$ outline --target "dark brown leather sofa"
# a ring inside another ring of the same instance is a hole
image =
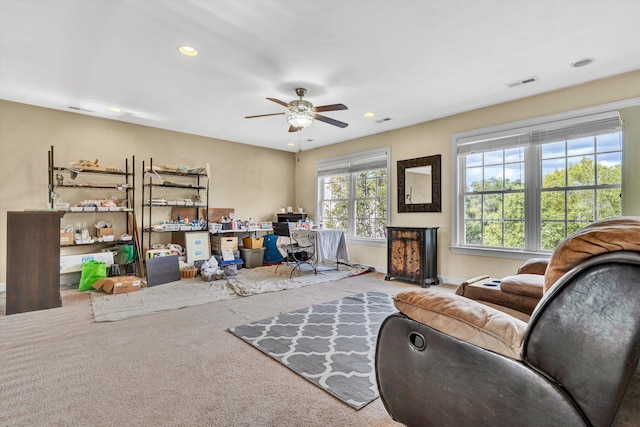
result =
[[[613,423],[640,358],[640,218],[623,218],[612,226],[611,222],[597,223],[565,241],[552,257],[544,279],[549,285],[527,323],[495,308],[461,296],[431,289],[420,289],[400,293],[394,298],[399,313],[390,316],[383,323],[379,332],[376,353],[376,372],[380,396],[389,414],[397,421],[409,426],[607,426]]]

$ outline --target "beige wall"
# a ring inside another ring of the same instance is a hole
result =
[[[65,166],[78,159],[98,159],[101,165],[124,168],[124,157],[136,156],[136,206],[140,223],[140,203],[141,163],[153,157],[154,164],[195,165],[211,164],[212,180],[210,190],[210,207],[235,207],[236,218],[271,221],[278,206],[294,206],[294,154],[286,152],[135,125],[78,114],[42,108],[0,100],[0,282],[6,281],[6,212],[31,208],[45,208],[48,200],[47,152],[53,145],[57,165]],[[92,221],[94,216],[68,214],[62,220],[62,224],[77,221]]]
[[[6,281],[6,211],[30,208],[44,208],[47,201],[47,151],[52,144],[60,162],[98,158],[102,165],[121,165],[125,156],[135,155],[139,173],[141,161],[154,157],[154,163],[187,164],[211,163],[213,174],[210,198],[212,207],[234,207],[239,219],[272,220],[276,209],[283,206],[301,206],[315,218],[315,162],[321,159],[383,147],[391,146],[391,225],[439,227],[438,242],[438,274],[453,283],[478,274],[489,274],[497,277],[513,273],[521,261],[453,254],[450,250],[450,212],[451,198],[450,137],[455,133],[633,98],[640,97],[640,71],[625,74],[541,95],[490,107],[301,153],[299,162],[295,162],[295,154],[96,118],[89,116],[0,101],[0,282]],[[442,154],[442,213],[397,213],[396,161],[436,154]],[[640,193],[637,186],[640,181],[640,108],[628,108],[622,112],[625,129],[624,187],[623,214],[640,216]],[[349,249],[352,261],[374,266],[383,272],[386,268],[386,247],[350,244]],[[140,206],[140,194],[138,190],[136,205]]]
[[[392,182],[391,197],[391,225],[438,227],[438,274],[447,280],[455,282],[481,274],[487,274],[497,277],[512,274],[520,264],[520,260],[453,254],[449,248],[451,237],[451,203],[452,199],[450,142],[452,134],[502,124],[634,98],[640,96],[640,70],[569,88],[436,120],[401,129],[354,140],[302,153],[296,168],[296,201],[315,217],[315,162],[320,159],[387,146],[391,147]],[[442,154],[442,213],[397,213],[396,169],[397,161],[436,154]],[[640,108],[627,108],[622,114],[626,133],[623,186],[624,200],[623,215],[640,215],[640,193],[638,185],[640,181]],[[358,246],[350,243],[349,250],[352,261],[372,265],[381,270],[386,270],[386,247]]]

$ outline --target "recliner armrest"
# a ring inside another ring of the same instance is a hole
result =
[[[549,262],[549,258],[529,258],[525,263],[520,266],[516,274],[531,274],[544,275],[548,266]]]
[[[522,354],[523,342],[527,325],[526,323],[507,314],[464,297],[447,293],[425,289],[402,292],[394,297],[394,303],[397,309],[410,318],[456,338],[516,360],[522,360]]]

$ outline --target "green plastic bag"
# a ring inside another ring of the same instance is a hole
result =
[[[93,284],[100,279],[107,277],[107,267],[105,262],[103,262],[92,260],[93,261],[88,261],[82,264],[82,270],[81,277],[79,285],[79,291],[85,291],[93,289]]]
[[[103,249],[102,252],[112,252],[114,255],[114,264],[124,265],[129,264],[134,262],[135,256],[135,247],[132,245],[125,244],[123,245],[118,245],[108,248]]]

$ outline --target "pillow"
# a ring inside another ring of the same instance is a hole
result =
[[[574,234],[561,243],[554,251],[545,275],[544,293],[564,274],[582,262],[596,255],[610,252],[626,250],[633,251],[640,251],[640,217],[618,217],[592,223]]]
[[[458,295],[425,289],[401,292],[394,297],[394,303],[397,309],[411,319],[429,326],[441,332],[487,350],[492,351],[517,360],[522,360],[522,349],[524,336],[527,324],[521,320],[495,309]]]

